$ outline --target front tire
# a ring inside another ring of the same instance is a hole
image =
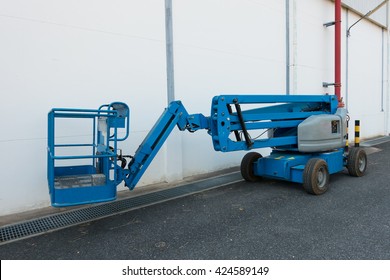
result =
[[[303,176],[303,186],[307,193],[316,195],[320,195],[324,193],[328,190],[330,178],[328,167],[327,163],[322,159],[312,158],[307,163],[304,169]]]
[[[361,148],[351,148],[349,152],[347,159],[347,167],[348,171],[351,176],[359,177],[363,176],[366,170],[367,166],[367,156],[365,151]]]
[[[258,159],[262,158],[262,155],[256,152],[248,152],[243,158],[241,162],[241,174],[244,179],[249,182],[256,182],[260,180],[261,178],[260,176],[256,176],[254,173],[253,165]]]

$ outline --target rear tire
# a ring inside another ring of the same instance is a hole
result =
[[[242,160],[240,170],[241,168],[241,174],[244,179],[249,182],[255,182],[259,181],[262,177],[254,175],[254,172],[253,165],[258,159],[262,158],[262,155],[256,152],[250,152],[245,155]]]
[[[311,158],[307,163],[304,169],[303,176],[303,186],[306,191],[311,194],[318,195],[325,193],[328,189],[329,185],[330,177],[327,164],[323,159],[315,158]]]
[[[347,167],[348,171],[351,176],[359,177],[363,176],[366,170],[367,166],[367,156],[365,151],[361,148],[351,148],[348,155],[347,160]]]

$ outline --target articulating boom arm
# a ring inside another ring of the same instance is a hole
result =
[[[192,132],[202,129],[206,129],[212,138],[215,151],[225,152],[267,147],[295,148],[297,144],[297,126],[309,116],[323,114],[333,114],[337,108],[337,99],[333,96],[319,96],[253,95],[221,95],[213,98],[210,118],[200,114],[189,115],[182,103],[178,101],[171,102],[139,147],[128,166],[128,170],[123,170],[125,185],[133,189],[165,141],[176,125],[182,131],[187,130]],[[240,105],[252,105],[261,103],[277,103],[277,105],[243,111]],[[259,139],[250,137],[250,131],[262,130],[272,137]]]
[[[323,95],[230,95],[221,95],[213,98],[211,110],[210,132],[215,150],[224,152],[245,150],[268,147],[281,147],[285,148],[297,145],[297,127],[304,120],[313,115],[328,114],[335,114],[338,102],[335,96]],[[256,132],[261,134],[255,137],[251,137],[250,132]],[[268,132],[268,138],[260,137],[264,135],[264,132]],[[249,106],[248,110],[243,110],[242,106]],[[231,136],[233,132],[234,137]]]
[[[201,114],[191,115],[190,116],[180,101],[174,101],[169,104],[168,108],[166,108],[161,116],[138,148],[134,156],[128,166],[128,170],[124,170],[124,172],[129,173],[124,176],[125,185],[131,189],[133,189],[156,155],[157,153],[176,125],[181,131],[186,130],[193,132],[200,129],[208,129],[208,119]]]

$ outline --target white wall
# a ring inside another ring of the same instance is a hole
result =
[[[46,133],[47,112],[54,107],[96,108],[100,105],[118,100],[126,102],[131,106],[132,114],[131,126],[132,132],[130,140],[125,143],[125,153],[133,153],[166,105],[164,2],[159,0],[127,1],[59,1],[45,0],[23,1],[11,1],[0,1],[0,38],[0,90],[3,100],[0,115],[2,130],[0,137],[2,159],[0,165],[1,174],[0,193],[0,215],[49,205],[49,199],[46,180]],[[145,176],[144,184],[164,179],[163,157],[159,156],[154,163],[153,176]]]
[[[295,94],[326,94],[324,93],[334,94],[334,87],[323,88],[322,83],[327,82],[331,83],[334,82],[334,27],[326,28],[322,24],[334,20],[334,3],[324,0],[317,1],[297,0],[292,2],[292,9],[291,26],[292,40],[291,44],[292,54],[292,92]]]
[[[2,160],[0,164],[1,175],[0,192],[0,216],[49,205],[46,177],[46,130],[47,112],[54,107],[97,108],[100,104],[123,100],[131,107],[131,136],[121,146],[126,154],[132,155],[167,104],[164,0],[67,1],[39,0],[0,0],[0,91],[4,101],[0,115],[2,130],[0,136]],[[286,80],[285,1],[247,0],[173,0],[174,63],[176,99],[182,100],[189,113],[202,113],[208,116],[212,97],[219,94],[244,93],[285,94]],[[323,89],[322,82],[333,82],[333,28],[323,28],[322,23],[333,20],[333,2],[326,0],[290,0],[291,89],[293,94],[314,94],[333,93],[333,88]],[[354,30],[350,39],[349,90],[348,106],[352,119],[362,119],[362,138],[388,133],[385,126],[388,107],[380,113],[381,65],[381,28],[363,20]],[[204,130],[194,134],[175,132],[145,174],[139,185],[180,179],[184,176],[207,172],[238,165],[244,152],[218,153],[213,151],[212,142]],[[343,57],[343,84],[345,83],[345,61]],[[359,17],[349,12],[350,22]],[[72,136],[73,131],[64,131],[64,136]],[[343,56],[347,52],[343,41]],[[343,21],[347,18],[344,10]]]
[[[363,22],[363,24],[358,24],[353,27],[349,37],[349,61],[348,70],[349,74],[347,106],[351,117],[351,126],[356,118],[361,121],[361,137],[366,138],[387,134],[387,128],[385,127],[388,108],[386,108],[386,104],[387,94],[386,90],[387,76],[387,61],[386,57],[384,68],[385,81],[382,81],[382,29],[376,25]],[[351,25],[359,19],[360,17],[352,13],[348,13],[348,20]],[[387,32],[385,32],[384,41],[385,55],[387,52]],[[384,99],[382,104],[382,86],[384,91]],[[352,132],[351,139],[355,138]]]
[[[201,0],[197,1],[189,0],[174,1],[173,20],[176,97],[182,100],[186,107],[192,112],[199,112],[208,116],[210,113],[212,96],[223,94],[250,93],[279,94],[285,92],[285,17],[284,2],[280,1],[270,4],[265,1],[255,1],[219,0],[213,1]],[[226,153],[214,152],[210,136],[204,130],[193,134],[183,134],[182,148],[183,158],[183,175],[187,176],[195,173],[203,173],[214,170],[239,165],[244,152]],[[262,153],[268,153],[265,149]]]

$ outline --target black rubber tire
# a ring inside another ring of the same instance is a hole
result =
[[[327,163],[322,159],[316,158],[311,158],[307,163],[304,169],[303,176],[303,186],[306,192],[316,195],[320,195],[324,193],[328,190],[330,178],[328,167]]]
[[[262,158],[262,155],[256,152],[249,152],[242,159],[240,168],[241,170],[241,174],[244,179],[249,182],[256,182],[262,179],[260,178],[262,177],[254,175],[253,164],[260,158]]]
[[[367,156],[365,150],[361,148],[350,148],[349,153],[347,159],[347,167],[348,171],[351,176],[359,177],[363,176],[366,170],[367,166]]]

